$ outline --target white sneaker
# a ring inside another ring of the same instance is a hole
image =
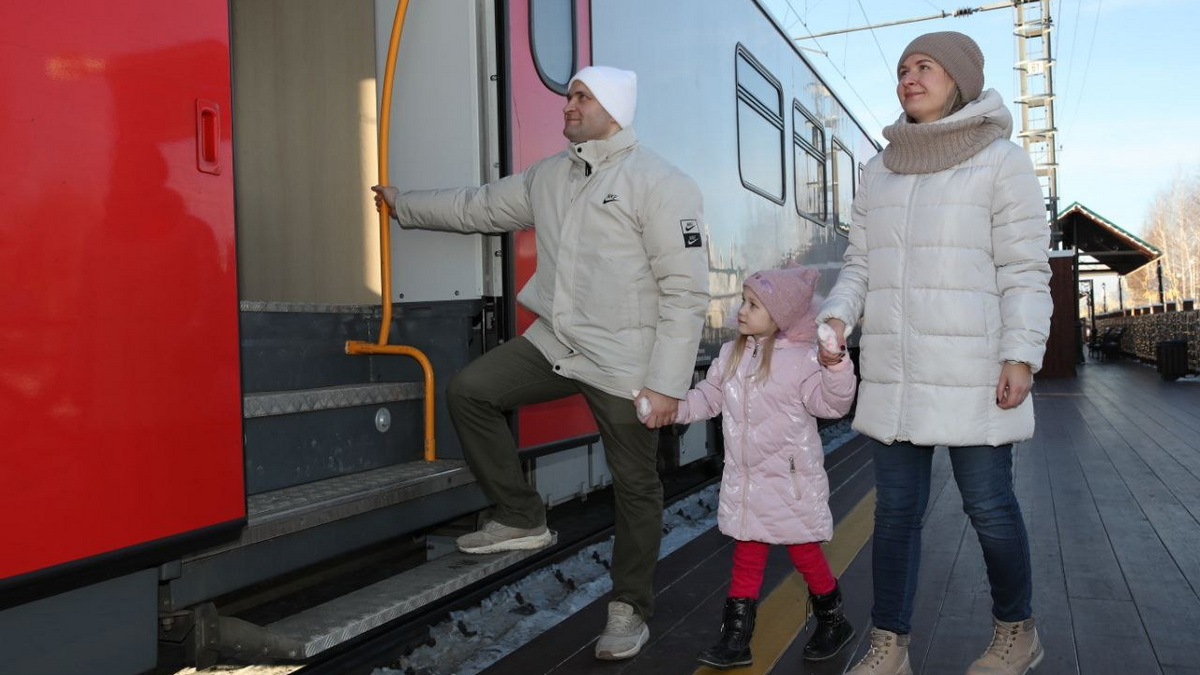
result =
[[[643,619],[630,604],[619,601],[608,602],[608,615],[606,627],[596,643],[595,652],[596,659],[609,660],[617,660],[630,658],[638,654],[642,646],[649,640],[649,628]]]
[[[545,525],[530,529],[511,527],[488,519],[480,530],[458,537],[456,541],[457,548],[464,553],[473,554],[486,554],[504,551],[541,549],[552,542],[552,535]]]

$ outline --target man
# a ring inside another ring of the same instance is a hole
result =
[[[596,419],[614,480],[616,528],[612,567],[613,589],[606,627],[595,648],[597,659],[621,659],[635,656],[650,635],[646,623],[653,609],[652,575],[661,541],[662,489],[656,470],[658,427],[674,423],[678,402],[689,388],[708,300],[707,256],[701,236],[702,200],[695,182],[657,155],[640,146],[631,125],[636,105],[636,73],[603,66],[584,67],[570,82],[564,113],[564,135],[570,142],[568,150],[539,161],[524,172],[481,187],[399,193],[393,186],[375,186],[376,202],[386,201],[402,227],[493,234],[534,227],[537,245],[537,270],[517,298],[538,317],[522,336],[484,354],[449,381],[447,403],[471,470],[495,508],[482,530],[458,538],[458,549],[471,554],[542,547],[552,541],[539,494],[523,480],[517,449],[503,414],[516,407],[582,393]],[[630,392],[649,401],[650,413],[639,423]]]

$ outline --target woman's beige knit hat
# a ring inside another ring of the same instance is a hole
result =
[[[940,64],[957,85],[965,102],[975,101],[982,92],[984,81],[983,67],[984,57],[979,47],[973,39],[962,33],[951,31],[944,31],[925,34],[914,39],[905,49],[898,62],[898,67],[913,53],[924,54],[932,58]]]

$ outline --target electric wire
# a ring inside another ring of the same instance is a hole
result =
[[[846,83],[850,90],[863,106],[863,108],[881,129],[886,125],[880,121],[873,111],[871,107],[860,94],[849,79],[818,41],[813,35],[806,22],[793,7],[792,7],[805,31],[816,46],[823,52],[825,57],[835,71]],[[792,6],[792,0],[785,0],[788,5]]]
[[[843,40],[843,50],[842,65],[843,69],[847,69],[847,60],[849,48],[849,36],[846,36]],[[851,20],[852,8],[850,4],[846,2],[846,23],[844,27],[845,29],[849,29],[851,25]]]
[[[1064,75],[1063,91],[1064,97],[1070,94],[1070,88],[1071,76],[1075,73],[1074,60],[1074,55],[1077,44],[1078,29],[1081,22],[1082,14],[1082,0],[1076,0],[1076,13],[1072,32],[1070,53],[1067,62],[1067,69]]]
[[[801,20],[801,16],[795,8],[790,0],[786,0],[787,12],[784,13],[781,23],[787,21],[788,15],[794,15],[797,21]],[[783,26],[785,33],[789,33],[791,29],[795,24],[795,21],[794,21]],[[806,14],[807,12],[807,3],[806,1]]]
[[[888,72],[890,78],[894,80],[896,76],[889,64],[886,56],[884,52],[873,27],[870,30],[871,35],[877,47],[886,71]],[[872,22],[867,15],[864,8],[861,0],[857,0],[861,13],[869,26]]]
[[[1071,119],[1074,119],[1079,110],[1086,93],[1086,85],[1087,77],[1093,52],[1094,45],[1102,10],[1103,0],[1099,0],[1097,4],[1096,16],[1083,72],[1081,79],[1079,95],[1076,100],[1075,107],[1071,115]]]

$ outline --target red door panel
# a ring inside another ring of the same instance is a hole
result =
[[[244,517],[231,150],[228,21],[226,0],[165,3],[158,0],[61,1],[4,3],[0,12],[0,225],[0,493],[1,579]]]
[[[566,141],[562,134],[564,97],[546,86],[541,79],[534,63],[529,36],[529,0],[517,0],[509,3],[511,112],[510,119],[514,172],[520,172],[540,159],[564,150]],[[524,448],[596,432],[597,427],[581,395],[557,401],[522,407],[519,412],[519,445]],[[514,247],[517,290],[524,286],[536,268],[536,249],[533,232],[519,232],[514,235]],[[576,0],[577,69],[590,64],[590,1]],[[518,332],[522,332],[535,320],[535,315],[518,305],[517,322]]]

